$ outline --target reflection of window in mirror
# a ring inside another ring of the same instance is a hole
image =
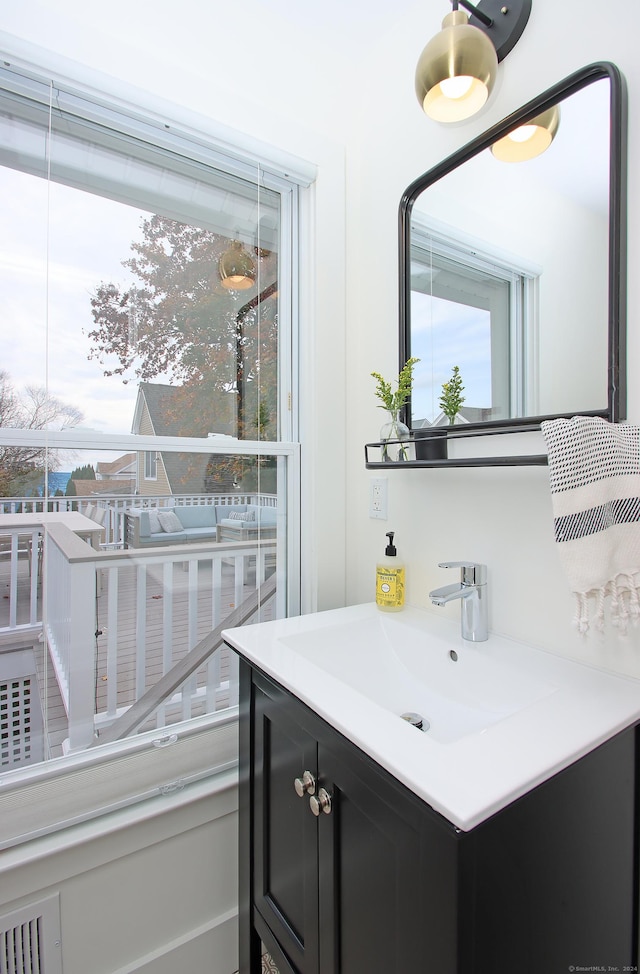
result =
[[[464,385],[464,404],[455,422],[472,423],[525,415],[536,409],[531,400],[536,360],[536,297],[539,270],[492,250],[481,242],[452,231],[437,230],[414,221],[412,228],[411,265],[411,355],[421,359],[414,371],[411,424],[413,428],[448,422],[439,405],[443,383],[449,379],[454,366],[458,365]]]

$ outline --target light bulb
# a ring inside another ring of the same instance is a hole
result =
[[[443,79],[440,83],[440,89],[442,93],[446,98],[455,99],[461,98],[468,94],[475,80],[471,77],[467,76],[459,76],[451,78]]]
[[[533,138],[537,130],[537,125],[528,124],[530,125],[523,125],[512,131],[508,136],[512,141],[519,143],[523,143]]]

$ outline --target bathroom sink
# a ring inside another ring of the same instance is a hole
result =
[[[435,610],[408,606],[401,613],[383,613],[372,603],[225,630],[222,636],[244,659],[287,689],[462,831],[472,828],[640,719],[640,680],[619,676],[492,633],[486,642],[472,643],[461,638],[459,621],[445,618]],[[422,730],[401,717],[409,713],[421,715]]]
[[[350,686],[358,693],[398,716],[407,712],[418,713],[429,725],[425,733],[442,744],[451,743],[468,734],[477,733],[556,690],[557,686],[551,682],[518,669],[516,665],[503,662],[499,664],[475,644],[464,644],[462,640],[452,642],[450,629],[446,625],[444,634],[436,632],[425,633],[423,626],[409,614],[378,613],[370,618],[351,622],[341,621],[334,625],[282,637],[282,642],[307,660]]]

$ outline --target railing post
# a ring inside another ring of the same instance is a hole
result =
[[[87,570],[87,564],[70,564],[70,613],[69,617],[70,635],[68,675],[69,687],[68,720],[69,731],[68,750],[73,751],[85,748],[92,744],[94,737],[95,654],[95,629],[96,581],[95,570]]]

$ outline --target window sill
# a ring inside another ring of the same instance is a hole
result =
[[[23,863],[26,849],[35,849],[38,856],[44,854],[48,843],[57,850],[66,843],[84,842],[93,835],[148,819],[197,800],[200,796],[228,788],[237,778],[238,728],[237,707],[210,717],[193,720],[171,728],[176,740],[164,748],[153,744],[161,735],[157,732],[50,761],[4,775],[0,784],[0,850],[5,850],[0,860],[3,869],[11,860],[14,852]]]

